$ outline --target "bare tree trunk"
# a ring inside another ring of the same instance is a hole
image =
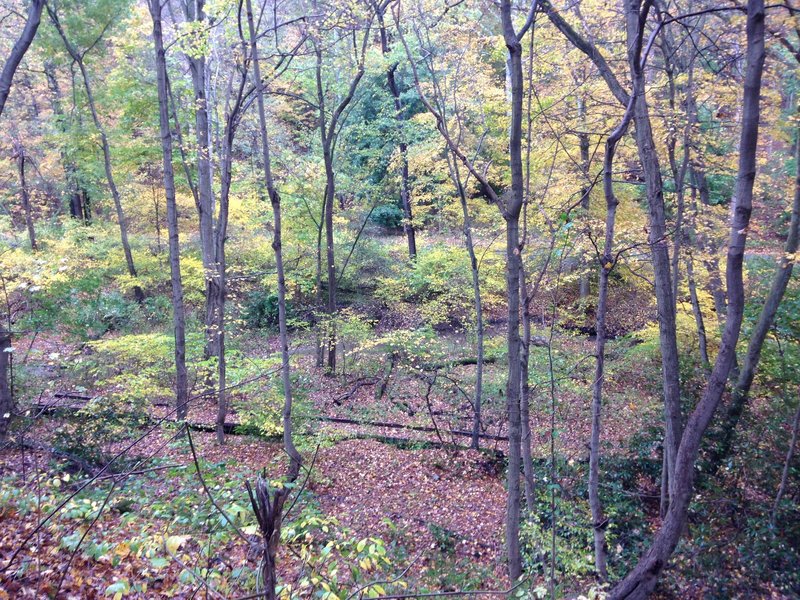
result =
[[[531,296],[529,295],[524,261],[520,258],[519,290],[521,301],[522,337],[520,353],[520,410],[521,432],[521,448],[525,499],[528,518],[532,518],[535,513],[536,504],[534,471],[531,451],[532,435],[530,421],[530,394],[529,371],[531,336],[530,306]]]
[[[592,519],[595,570],[599,581],[604,582],[608,580],[606,530],[608,521],[604,513],[599,493],[599,471],[602,398],[604,378],[605,348],[607,338],[606,325],[609,279],[609,275],[617,262],[613,254],[613,247],[616,213],[618,202],[613,189],[613,163],[617,144],[627,130],[634,112],[635,99],[642,89],[635,81],[631,99],[620,123],[609,136],[606,142],[603,176],[603,185],[606,207],[605,237],[602,255],[598,257],[599,267],[598,302],[596,314],[596,326],[595,373],[592,391],[592,420],[589,463],[589,478],[588,493]],[[634,60],[639,61],[638,52]]]
[[[705,326],[704,319],[697,292],[697,286],[694,271],[693,258],[690,253],[686,258],[687,279],[690,295],[690,299],[698,336],[699,349],[704,368],[710,365],[708,350],[707,336]]]
[[[511,172],[512,192],[505,209],[507,266],[506,273],[508,304],[508,380],[506,389],[509,431],[508,492],[506,518],[506,537],[509,577],[513,582],[523,573],[519,538],[520,512],[521,423],[520,406],[521,371],[520,356],[520,286],[519,277],[521,268],[520,259],[519,220],[524,200],[524,180],[521,151],[523,88],[522,53],[520,38],[514,28],[510,0],[503,0],[500,6],[503,35],[509,58],[511,85],[511,117],[509,141],[509,152]]]
[[[680,401],[679,368],[675,314],[675,300],[673,293],[662,179],[659,161],[655,147],[647,103],[643,93],[634,102],[635,135],[640,160],[644,173],[649,211],[649,239],[654,276],[659,328],[659,343],[661,352],[665,423],[665,444],[667,452],[668,478],[671,483],[675,460],[682,430]],[[642,17],[647,15],[650,5],[646,2],[644,11],[640,14],[641,0],[625,0],[628,44],[628,57],[634,89],[644,90],[644,71],[638,57],[637,48],[641,49],[644,23]],[[670,482],[670,498],[672,495],[672,486]]]
[[[471,222],[466,194],[455,157],[448,151],[447,158],[453,180],[458,193],[463,215],[463,230],[466,248],[469,256],[472,278],[473,296],[476,319],[477,356],[475,392],[472,435],[472,448],[478,449],[481,425],[482,388],[484,359],[484,330],[478,261],[474,249]]]
[[[590,147],[589,136],[586,130],[586,102],[584,96],[579,96],[577,102],[578,116],[580,123],[581,130],[578,134],[580,157],[580,161],[582,172],[582,176],[587,182],[589,179],[590,157]],[[581,300],[585,300],[589,296],[590,290],[590,282],[588,273],[584,272],[581,273],[579,283],[579,296]],[[590,195],[591,187],[586,185],[581,188],[581,207],[584,211],[588,211],[590,207]]]
[[[371,17],[365,29],[360,48],[357,71],[351,80],[348,91],[332,112],[329,120],[326,112],[325,91],[322,79],[323,66],[322,61],[322,48],[315,39],[314,48],[316,59],[316,67],[315,71],[317,94],[318,124],[324,160],[326,179],[324,220],[326,232],[326,245],[328,280],[328,294],[327,311],[329,320],[328,327],[328,362],[326,373],[332,376],[336,375],[337,336],[335,322],[337,307],[336,297],[337,281],[334,251],[333,209],[336,196],[335,187],[334,156],[340,118],[353,99],[357,88],[365,72],[364,60],[372,22]]]
[[[15,73],[24,56],[34,39],[41,20],[41,14],[46,0],[31,0],[28,11],[25,25],[18,39],[15,43],[7,60],[6,61],[0,74],[0,116],[2,115],[6,101],[10,92]]]
[[[521,441],[520,422],[520,388],[521,380],[519,323],[520,299],[519,290],[520,256],[519,221],[524,199],[524,180],[521,155],[523,83],[520,40],[532,24],[534,12],[530,12],[525,25],[518,34],[514,29],[511,4],[511,0],[503,0],[500,7],[504,40],[509,54],[511,84],[511,119],[509,141],[509,152],[512,180],[512,191],[504,205],[498,194],[480,170],[476,168],[449,135],[445,118],[428,100],[422,88],[415,62],[399,23],[399,9],[393,13],[399,36],[406,52],[420,99],[430,113],[435,117],[437,128],[452,152],[458,159],[481,184],[492,202],[498,206],[506,222],[506,275],[508,306],[508,377],[506,389],[509,430],[509,447],[506,519],[506,544],[509,578],[514,581],[522,574],[522,564],[519,535],[520,519],[520,469],[521,465],[520,448]]]
[[[335,195],[335,175],[333,169],[333,159],[330,146],[324,149],[324,156],[326,176],[325,220],[328,291],[327,308],[328,320],[328,331],[327,348],[328,352],[327,373],[332,376],[336,375],[337,336],[336,329],[336,302],[337,282],[334,249],[333,210]]]
[[[59,151],[66,178],[66,187],[69,204],[70,216],[88,225],[89,219],[87,209],[84,205],[85,194],[78,181],[77,172],[77,167],[66,151],[64,145],[60,145]],[[64,112],[62,104],[62,94],[56,73],[54,64],[52,60],[46,60],[43,65],[45,74],[51,93],[51,105],[54,113],[57,118],[59,131],[63,133],[66,129]]]
[[[797,445],[798,436],[800,432],[800,402],[795,412],[792,425],[792,431],[785,461],[784,462],[780,484],[778,489],[770,516],[770,520],[774,528],[776,516],[780,508],[780,504],[785,493],[788,482],[789,473],[794,456],[795,449]]]
[[[409,173],[407,155],[408,148],[406,142],[402,139],[405,134],[402,124],[405,120],[401,98],[395,75],[398,63],[394,62],[387,68],[387,84],[393,98],[395,107],[395,117],[401,139],[398,148],[400,152],[401,164],[400,168],[401,184],[400,195],[404,214],[403,229],[407,238],[409,259],[414,260],[417,254],[416,241],[412,210],[410,200],[410,192],[408,182]],[[380,3],[377,7],[377,16],[379,21],[382,53],[385,57],[390,52],[389,35],[385,26],[384,19],[385,5]]]
[[[28,187],[26,179],[25,167],[26,157],[24,146],[18,141],[14,141],[14,150],[17,166],[19,180],[21,201],[25,217],[26,225],[30,244],[33,251],[37,251],[37,245]]]
[[[233,146],[235,134],[239,119],[238,114],[241,108],[241,101],[246,75],[242,75],[236,102],[228,115],[223,138],[220,178],[221,183],[217,224],[214,230],[214,256],[215,268],[210,279],[210,293],[212,312],[214,319],[212,326],[217,337],[218,344],[217,371],[217,405],[216,436],[219,444],[224,444],[224,428],[227,411],[225,337],[225,306],[227,294],[225,245],[226,241],[230,190],[232,179]]]
[[[0,324],[0,442],[5,442],[14,411],[14,406],[11,381],[11,368],[12,354],[9,349],[12,347],[12,342],[11,333],[7,331]]]
[[[316,261],[315,296],[315,305],[317,312],[321,311],[323,306],[322,295],[322,234],[324,226],[324,221],[325,209],[327,201],[327,193],[325,191],[319,224],[317,230]],[[317,369],[324,367],[324,349],[325,345],[323,339],[319,326],[315,327],[315,341],[316,345],[315,352]]]
[[[172,161],[172,137],[170,125],[165,52],[163,44],[160,0],[149,0],[149,7],[153,23],[153,32],[159,104],[160,131],[163,157],[163,175],[167,212],[167,221],[169,233],[169,249],[175,346],[176,388],[176,413],[179,420],[185,419],[188,411],[188,381],[185,357],[185,315],[180,265],[180,254],[179,233],[174,176]]]
[[[128,227],[123,208],[121,198],[113,176],[110,148],[105,130],[99,118],[89,76],[84,63],[83,56],[69,40],[61,25],[55,10],[48,3],[47,8],[51,20],[63,42],[67,51],[78,66],[84,85],[93,122],[100,136],[104,162],[104,167],[107,183],[112,196],[119,226],[122,245],[128,273],[134,279],[138,278],[128,238]],[[138,302],[144,301],[144,293],[139,285],[134,285],[134,294]]]
[[[649,237],[655,281],[659,328],[659,340],[662,359],[662,369],[666,430],[666,442],[668,471],[672,470],[681,434],[681,417],[677,343],[675,325],[675,300],[672,293],[671,263],[669,255],[662,181],[659,162],[655,147],[646,98],[642,95],[635,100],[633,117],[638,151],[644,173],[649,211]],[[590,42],[585,39],[563,19],[548,0],[539,0],[539,5],[551,21],[573,45],[592,60],[614,96],[622,104],[627,106],[630,97],[621,84],[600,51]],[[641,0],[625,0],[628,59],[633,87],[644,91],[644,71],[637,57],[641,52],[643,43],[642,28],[652,2],[645,0],[645,9],[640,13]]]
[[[206,56],[187,53],[186,57],[190,68],[194,97],[195,134],[197,146],[197,208],[198,212],[201,253],[205,274],[206,312],[205,318],[206,338],[204,353],[206,359],[219,355],[219,333],[214,329],[218,318],[215,312],[213,281],[218,278],[217,272],[218,266],[215,260],[214,237],[213,193],[210,162],[208,101],[206,97]],[[204,0],[183,0],[184,10],[187,21],[198,26],[198,30],[202,31],[205,26]]]
[[[730,453],[738,423],[746,406],[759,361],[763,344],[772,326],[792,274],[794,263],[794,255],[798,249],[800,237],[800,130],[798,130],[795,148],[796,169],[794,194],[791,219],[783,253],[775,267],[775,271],[770,289],[748,343],[748,348],[733,391],[731,401],[723,420],[721,439],[712,454],[711,467],[712,471],[716,470],[721,463]]]
[[[609,592],[609,600],[637,600],[646,598],[653,590],[685,528],[688,508],[693,492],[693,479],[699,446],[724,392],[733,360],[743,318],[744,303],[743,264],[747,230],[751,216],[760,112],[760,91],[765,53],[764,42],[764,0],[751,0],[748,5],[747,28],[747,66],[744,85],[743,114],[738,173],[728,249],[726,271],[729,302],[726,324],[717,358],[702,397],[689,417],[676,456],[671,488],[673,492],[668,512],[650,547],[640,559],[636,567]]]
[[[302,463],[302,459],[293,442],[292,431],[292,402],[286,309],[286,289],[281,240],[281,217],[280,198],[272,176],[269,143],[258,54],[257,39],[253,16],[251,0],[246,0],[247,15],[254,76],[256,88],[262,150],[264,181],[272,206],[274,223],[273,248],[276,260],[278,283],[278,296],[279,328],[282,362],[281,372],[284,395],[283,420],[283,432],[284,446],[291,461],[290,472],[298,472]]]

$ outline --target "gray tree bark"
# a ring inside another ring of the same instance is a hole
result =
[[[472,448],[479,449],[479,444],[481,424],[482,390],[484,359],[484,327],[478,263],[474,248],[471,220],[465,191],[457,162],[451,151],[448,151],[447,158],[453,181],[457,189],[463,216],[463,230],[466,248],[469,256],[472,279],[473,297],[476,320],[476,335],[477,351],[475,394],[473,409]]]
[[[247,17],[254,77],[256,89],[262,151],[262,163],[264,182],[273,210],[274,233],[272,246],[275,254],[278,282],[279,329],[282,363],[281,372],[284,395],[284,403],[282,416],[284,447],[290,458],[290,471],[296,478],[302,463],[302,459],[293,442],[291,417],[292,413],[292,400],[286,310],[286,289],[281,240],[281,216],[280,197],[272,175],[268,133],[264,101],[264,96],[259,63],[257,39],[251,0],[246,0]]]
[[[676,323],[668,236],[660,165],[654,142],[648,107],[644,93],[645,73],[634,48],[641,48],[644,22],[649,12],[649,0],[642,5],[641,0],[625,0],[625,8],[628,45],[628,60],[634,89],[643,90],[634,102],[635,135],[640,161],[644,174],[649,214],[649,239],[654,276],[659,328],[659,343],[661,354],[665,425],[665,441],[670,498],[672,494],[672,476],[682,429]]]
[[[205,317],[206,341],[204,352],[206,358],[219,355],[219,334],[215,325],[218,319],[214,299],[216,292],[213,288],[219,281],[218,266],[215,260],[214,227],[213,207],[214,203],[210,157],[208,102],[206,95],[206,55],[189,52],[186,56],[190,69],[194,97],[195,135],[197,147],[197,189],[196,206],[198,211],[201,252],[205,275],[206,313]],[[196,23],[201,30],[206,24],[204,8],[205,0],[183,0],[183,6],[187,22]]]
[[[747,10],[747,64],[744,87],[742,131],[739,148],[739,164],[726,263],[726,273],[729,301],[727,318],[717,358],[702,397],[689,417],[676,455],[672,481],[672,497],[667,514],[650,547],[643,555],[634,569],[609,592],[609,600],[637,600],[646,598],[651,594],[685,528],[689,505],[693,492],[693,481],[696,461],[700,443],[725,390],[742,323],[744,306],[743,263],[747,232],[752,210],[753,186],[755,177],[760,105],[761,80],[765,55],[764,40],[764,0],[750,0]]]
[[[314,50],[316,57],[316,66],[315,70],[317,93],[318,125],[322,147],[326,181],[324,205],[324,219],[326,234],[326,249],[328,284],[327,312],[329,321],[328,326],[327,346],[328,354],[327,374],[336,376],[337,337],[335,323],[337,308],[337,282],[334,247],[333,211],[336,194],[334,165],[335,151],[342,114],[352,101],[358,86],[365,72],[364,60],[372,22],[371,16],[363,34],[359,55],[357,59],[357,68],[345,95],[328,117],[325,100],[325,90],[322,79],[323,66],[321,41],[314,40]]]
[[[159,105],[160,132],[163,158],[163,176],[166,202],[169,245],[169,260],[170,264],[175,348],[176,388],[176,413],[179,420],[185,419],[188,411],[188,380],[185,356],[185,314],[180,264],[180,252],[179,233],[174,176],[172,161],[172,138],[170,123],[166,63],[163,41],[160,0],[149,0],[148,4],[153,24],[153,33]]]

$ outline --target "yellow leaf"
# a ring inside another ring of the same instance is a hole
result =
[[[176,536],[178,535],[168,537],[165,543],[167,549],[170,554],[175,554],[178,550],[184,543],[190,539],[190,536]]]

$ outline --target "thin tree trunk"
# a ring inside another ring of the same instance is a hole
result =
[[[398,145],[400,153],[401,164],[400,168],[401,184],[400,195],[404,215],[403,228],[407,239],[409,259],[414,260],[417,254],[416,241],[412,210],[410,200],[410,193],[408,181],[409,175],[407,152],[408,148],[406,142],[401,139],[405,134],[403,124],[405,120],[400,92],[395,75],[398,63],[394,62],[387,68],[387,84],[393,98],[395,107],[395,116],[401,140]],[[377,13],[380,29],[382,55],[386,56],[390,53],[389,35],[384,22],[385,4],[380,4],[377,8]]]
[[[12,354],[9,350],[12,346],[12,342],[11,333],[7,331],[0,324],[0,443],[6,440],[9,427],[12,419],[14,406],[11,381],[11,368]]]
[[[595,571],[598,578],[602,583],[608,580],[606,530],[608,521],[604,513],[599,493],[599,472],[602,396],[604,379],[605,347],[607,339],[606,324],[608,298],[609,276],[616,262],[613,252],[616,213],[618,202],[613,189],[613,163],[617,144],[628,129],[636,103],[635,99],[642,88],[635,84],[628,107],[620,123],[609,136],[606,142],[603,177],[606,208],[605,236],[602,256],[598,257],[599,267],[598,302],[596,316],[596,326],[595,373],[592,391],[592,420],[589,463],[589,480],[588,491],[590,508],[592,515]]]
[[[322,235],[324,224],[325,207],[327,202],[327,191],[323,197],[323,202],[319,224],[317,229],[316,262],[315,295],[315,306],[318,313],[323,309],[322,292]],[[322,333],[318,325],[315,329],[315,341],[316,345],[315,352],[317,369],[324,367],[324,343]]]
[[[7,60],[6,61],[0,74],[0,117],[2,115],[6,101],[10,92],[14,76],[18,67],[31,44],[34,39],[40,23],[42,10],[46,0],[31,0],[26,19],[25,25],[18,39],[15,43]]]
[[[327,271],[328,285],[328,296],[327,303],[328,325],[327,348],[328,352],[327,375],[336,376],[337,337],[336,330],[336,303],[337,281],[334,250],[333,211],[335,195],[335,176],[333,168],[333,159],[330,146],[324,149],[324,155],[326,178],[325,218]]]
[[[704,319],[697,292],[697,286],[694,273],[693,258],[691,254],[686,257],[687,281],[690,294],[690,299],[698,337],[699,349],[702,362],[704,367],[708,368],[710,364],[710,360],[708,350],[707,336],[705,326]]]
[[[452,152],[448,152],[447,156],[452,178],[457,190],[463,214],[463,230],[466,248],[469,256],[472,280],[474,307],[476,320],[477,361],[472,436],[472,448],[478,449],[481,425],[482,387],[484,359],[484,330],[478,261],[474,249],[471,221],[466,194],[455,157],[452,156]]]
[[[525,500],[529,519],[534,516],[536,504],[535,491],[535,479],[531,449],[532,435],[530,421],[530,394],[529,371],[531,336],[530,306],[531,296],[529,295],[524,261],[520,258],[519,290],[521,301],[522,337],[520,353],[520,410],[521,432],[521,447]]]
[[[74,162],[69,156],[64,145],[60,145],[59,151],[66,178],[66,187],[69,204],[70,216],[88,225],[87,209],[84,205],[85,195],[79,184],[77,176],[77,168]],[[62,104],[62,94],[56,73],[54,64],[52,60],[46,60],[43,65],[45,74],[51,93],[51,104],[54,114],[57,118],[58,128],[61,133],[66,133],[65,115]]]
[[[134,263],[128,237],[128,227],[120,195],[113,176],[110,148],[105,130],[99,118],[89,76],[83,60],[83,56],[69,40],[66,35],[54,10],[48,3],[47,8],[51,20],[63,42],[67,51],[78,66],[84,85],[93,122],[100,136],[104,162],[104,167],[107,183],[112,196],[119,226],[122,246],[129,275],[136,280],[138,276]],[[135,298],[140,302],[144,300],[144,292],[138,284],[133,287]]]
[[[201,253],[205,275],[206,310],[205,321],[206,339],[204,353],[206,359],[219,355],[219,333],[215,329],[217,318],[212,286],[217,274],[218,266],[214,258],[214,235],[213,194],[210,161],[208,103],[206,96],[206,56],[187,52],[186,57],[190,68],[194,98],[195,133],[197,148],[197,208],[198,212]],[[201,32],[205,25],[204,0],[184,0],[184,10],[187,21],[196,25]]]
[[[328,294],[327,311],[329,320],[328,327],[328,362],[326,373],[332,376],[336,375],[337,336],[335,322],[337,306],[336,298],[337,282],[334,251],[333,209],[336,196],[335,187],[334,156],[340,118],[353,99],[357,88],[365,72],[364,61],[372,23],[371,19],[365,28],[361,44],[357,70],[350,82],[348,91],[332,112],[329,120],[326,112],[325,91],[322,79],[323,66],[322,61],[322,50],[318,41],[313,42],[316,59],[315,71],[318,107],[318,123],[325,167],[326,180],[324,220],[326,232],[326,245],[328,280]]]
[[[185,341],[185,316],[180,265],[180,254],[179,233],[174,176],[172,161],[172,136],[170,126],[166,63],[163,43],[160,0],[149,0],[149,7],[153,23],[153,34],[155,50],[159,109],[160,132],[163,157],[163,175],[167,212],[167,221],[169,233],[169,256],[171,277],[175,354],[176,382],[176,413],[179,420],[185,419],[188,411],[188,381],[185,357],[186,348]]]
[[[293,442],[291,417],[292,413],[292,400],[286,310],[286,289],[281,240],[281,217],[280,198],[272,176],[268,133],[261,80],[256,33],[251,0],[246,0],[247,15],[254,76],[256,88],[262,150],[264,181],[273,210],[274,230],[272,247],[275,253],[278,283],[278,298],[279,328],[282,362],[281,372],[284,395],[283,418],[283,431],[284,447],[291,460],[290,473],[299,474],[302,459]]]
[[[418,95],[428,111],[435,117],[437,128],[451,150],[481,184],[492,202],[498,206],[506,222],[506,275],[508,307],[508,377],[506,389],[509,430],[509,447],[506,518],[506,544],[509,578],[514,581],[521,575],[522,565],[519,534],[520,518],[520,469],[521,465],[520,448],[521,439],[520,426],[520,386],[521,380],[519,320],[520,301],[519,290],[520,256],[519,233],[519,220],[524,198],[524,182],[521,152],[521,136],[523,85],[520,39],[531,25],[534,13],[530,11],[528,20],[519,34],[514,30],[511,4],[511,0],[503,0],[500,7],[504,41],[509,53],[512,94],[509,150],[512,190],[505,204],[481,171],[475,167],[449,135],[445,118],[428,100],[421,85],[416,65],[399,23],[399,10],[393,13],[399,37],[408,57]]]
[[[25,169],[26,157],[25,150],[21,143],[15,142],[14,144],[16,157],[20,189],[21,203],[23,208],[30,245],[34,252],[38,249],[37,245],[29,192],[26,177]]]
[[[589,180],[590,156],[590,147],[589,136],[586,130],[586,102],[584,96],[579,96],[577,101],[578,117],[580,124],[581,130],[578,134],[581,170],[582,170],[581,176],[587,181]],[[579,296],[582,301],[589,297],[590,290],[590,282],[588,273],[584,269],[580,276],[579,283]],[[590,186],[584,185],[581,190],[581,207],[584,211],[588,211],[590,207]]]
[[[523,89],[522,48],[514,27],[510,0],[503,0],[500,6],[503,35],[509,58],[511,86],[511,114],[509,140],[509,153],[511,172],[512,191],[504,212],[506,223],[506,246],[507,258],[506,273],[508,304],[508,380],[506,390],[509,428],[508,492],[506,518],[506,536],[509,578],[513,581],[521,576],[522,564],[519,535],[520,517],[520,476],[521,458],[520,454],[521,434],[520,395],[521,375],[520,352],[520,310],[519,277],[521,269],[519,235],[519,220],[524,200],[524,180],[521,149]]]
[[[780,508],[780,504],[785,493],[788,482],[789,474],[794,455],[800,429],[800,402],[795,412],[792,425],[792,431],[785,461],[784,462],[780,484],[778,489],[770,516],[770,521],[775,527],[776,517]]]
[[[635,136],[640,160],[644,174],[649,213],[649,239],[654,276],[659,328],[659,344],[661,353],[665,424],[665,444],[667,452],[668,478],[671,482],[682,429],[676,323],[668,240],[662,180],[659,161],[654,142],[648,107],[644,93],[644,70],[639,61],[643,36],[643,20],[640,12],[641,0],[625,0],[628,47],[628,59],[634,89],[642,90],[642,94],[635,99],[634,108]],[[643,13],[646,17],[650,4],[647,0]],[[670,498],[672,495],[672,486],[670,482]]]
[[[761,79],[765,55],[764,40],[764,0],[751,0],[748,5],[747,28],[747,65],[744,87],[742,131],[739,149],[739,163],[727,257],[726,271],[729,300],[727,319],[716,361],[703,395],[688,419],[676,457],[671,486],[673,492],[668,512],[650,547],[643,555],[634,569],[609,592],[609,600],[643,600],[650,595],[685,529],[689,503],[693,494],[693,477],[700,443],[725,390],[742,323],[744,307],[743,264],[747,231],[752,210],[753,186],[755,177],[760,105]]]

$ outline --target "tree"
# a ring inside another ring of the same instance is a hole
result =
[[[277,272],[278,294],[278,312],[281,355],[281,375],[284,397],[284,403],[282,416],[284,447],[290,459],[289,479],[294,481],[299,473],[302,460],[293,442],[292,431],[292,398],[286,310],[286,290],[285,273],[282,249],[281,200],[272,175],[271,161],[262,80],[260,69],[257,38],[251,0],[246,0],[246,6],[250,46],[258,110],[264,182],[272,207],[274,232],[272,245],[275,255]],[[274,581],[272,581],[272,592],[274,595]]]
[[[167,209],[167,221],[169,233],[169,255],[172,295],[173,319],[175,347],[176,389],[176,412],[179,420],[185,419],[188,411],[188,381],[186,365],[185,316],[180,261],[180,248],[173,163],[173,148],[170,122],[166,60],[163,39],[161,13],[162,9],[160,0],[149,0],[148,5],[153,24],[153,34],[159,105],[159,117],[161,141],[163,156],[163,178]]]
[[[416,88],[422,102],[436,120],[437,128],[451,151],[480,183],[493,203],[497,205],[506,223],[506,277],[508,310],[507,315],[508,376],[506,390],[508,420],[509,424],[509,448],[506,523],[506,540],[509,577],[514,581],[522,574],[522,561],[519,536],[520,518],[520,485],[521,453],[520,392],[521,386],[520,341],[520,296],[519,292],[520,252],[519,221],[524,199],[524,181],[521,150],[523,89],[522,54],[521,40],[532,24],[535,8],[534,4],[526,22],[519,32],[515,31],[510,0],[504,0],[501,4],[501,15],[503,38],[508,52],[511,78],[511,122],[509,130],[509,159],[511,170],[511,192],[504,203],[500,196],[481,171],[477,169],[449,134],[444,117],[425,97],[410,48],[403,37],[398,11],[393,14],[400,38],[412,67]]]
[[[355,25],[350,26],[354,42],[353,47],[353,57],[355,61],[355,71],[342,98],[329,107],[325,86],[323,80],[323,55],[326,44],[321,36],[322,28],[313,33],[309,37],[316,60],[315,64],[316,102],[315,106],[318,116],[317,122],[321,143],[326,181],[324,197],[324,222],[326,235],[327,281],[328,292],[327,311],[329,332],[327,341],[328,359],[326,370],[331,375],[336,375],[337,339],[336,335],[335,318],[337,310],[337,277],[334,250],[334,232],[333,221],[334,201],[336,197],[336,179],[334,166],[336,145],[346,110],[353,100],[356,91],[365,71],[365,59],[374,14],[370,10],[364,20],[360,43],[356,46],[355,37],[360,26],[358,16],[333,14],[328,17],[334,22],[341,17],[348,17],[354,20]]]
[[[32,250],[37,250],[37,245],[32,213],[29,189],[26,178],[26,174],[25,170],[27,158],[24,146],[20,140],[16,139],[14,143],[14,158],[17,164],[21,202],[25,216],[25,220],[30,244]]]
[[[138,277],[134,262],[128,237],[128,225],[122,203],[121,197],[114,178],[112,167],[111,152],[105,128],[100,119],[95,100],[91,81],[84,60],[86,54],[94,45],[80,51],[69,39],[60,21],[55,4],[48,4],[47,9],[50,19],[62,40],[65,48],[72,59],[78,67],[83,83],[93,123],[100,137],[106,179],[114,204],[118,223],[120,230],[120,236],[128,273],[135,281]],[[137,301],[144,301],[144,292],[137,283],[133,289]]]
[[[700,400],[688,418],[675,459],[675,468],[671,486],[672,496],[666,516],[647,551],[643,554],[638,563],[610,592],[609,597],[614,600],[646,598],[653,590],[661,573],[684,531],[693,487],[695,464],[701,440],[723,395],[733,361],[742,323],[744,306],[743,263],[748,227],[752,210],[753,188],[756,172],[756,156],[759,124],[761,83],[765,57],[764,34],[765,10],[763,0],[751,0],[747,7],[747,64],[745,76],[738,172],[727,254],[726,271],[728,298],[727,318],[715,364]]]
[[[397,80],[397,69],[400,63],[393,61],[387,68],[387,85],[394,100],[395,116],[401,138],[398,147],[401,162],[399,168],[401,180],[400,195],[404,215],[403,228],[407,238],[409,259],[414,260],[417,254],[416,235],[413,219],[409,187],[408,150],[408,145],[405,139],[406,134],[403,128],[403,124],[406,119],[405,108],[402,102],[400,90]],[[380,28],[381,49],[384,56],[388,56],[391,52],[390,33],[385,26],[385,12],[390,1],[380,0],[375,8]],[[473,443],[478,444],[476,436]],[[480,412],[476,404],[476,411]]]
[[[6,61],[0,74],[0,116],[1,116],[11,89],[14,76],[17,69],[27,51],[34,39],[41,20],[41,14],[46,0],[31,0],[26,19],[25,25],[18,39],[12,49],[10,55]]]

